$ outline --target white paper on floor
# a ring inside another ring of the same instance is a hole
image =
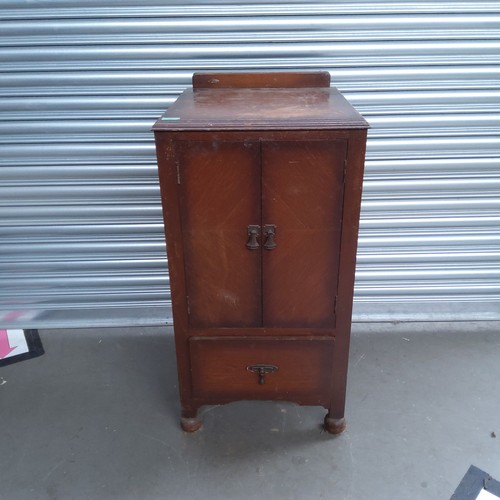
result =
[[[491,493],[486,490],[482,489],[479,494],[476,498],[476,500],[498,500],[500,497],[497,496]]]
[[[29,349],[23,329],[0,329],[0,359],[5,359],[14,356],[29,352]]]

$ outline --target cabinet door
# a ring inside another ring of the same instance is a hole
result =
[[[337,291],[343,197],[344,162],[346,157],[346,141],[311,141],[281,142],[262,142],[262,225],[276,225],[275,235],[276,248],[262,251],[263,289],[263,325],[278,327],[335,327],[335,303]]]
[[[190,327],[258,327],[262,324],[261,258],[260,251],[247,249],[247,225],[260,225],[261,213],[260,147],[258,142],[190,141],[180,141],[175,144],[181,211],[189,319]]]

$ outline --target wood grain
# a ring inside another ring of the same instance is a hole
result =
[[[264,141],[262,145],[262,190],[263,224],[276,224],[276,249],[263,252],[263,265],[264,327],[335,327],[335,303],[337,291],[343,195],[343,179],[346,143],[342,141],[282,141]]]
[[[262,313],[260,253],[246,249],[248,225],[261,224],[259,144],[247,142],[195,141],[175,143],[176,159],[179,172],[178,177],[185,258],[185,267],[190,327],[244,327],[261,326]]]
[[[238,399],[289,400],[320,405],[329,400],[331,381],[328,374],[333,356],[334,340],[316,341],[296,339],[286,339],[213,338],[190,338],[190,349],[193,365],[192,375],[194,395],[201,398]],[[259,385],[259,377],[247,368],[259,364],[275,365],[278,370],[265,376],[265,382]]]
[[[325,71],[283,72],[222,72],[212,73],[208,72],[198,73],[194,73],[192,80],[194,89],[209,88],[297,88],[326,87],[330,87],[330,74]]]

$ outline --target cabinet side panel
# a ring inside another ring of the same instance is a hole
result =
[[[169,273],[174,324],[180,398],[183,411],[189,411],[191,407],[191,371],[188,344],[185,338],[185,333],[187,329],[187,314],[182,237],[178,199],[177,180],[173,149],[172,134],[161,132],[155,132],[156,147],[163,211],[165,233],[167,244],[168,266]]]
[[[259,250],[250,250],[246,247],[248,225],[260,225],[260,162],[258,142],[180,141],[175,144],[177,162],[185,262],[189,323],[190,327],[245,327],[260,326],[262,321],[261,304],[261,275]]]
[[[345,193],[343,223],[343,231],[340,258],[339,293],[337,308],[337,325],[336,348],[334,357],[335,375],[333,383],[332,400],[332,405],[329,413],[332,418],[342,418],[344,414],[348,364],[353,294],[355,275],[356,257],[364,165],[367,131],[363,130],[351,131],[348,143],[347,165],[345,180]]]
[[[276,225],[276,249],[263,251],[263,277],[264,303],[263,310],[264,326],[287,327],[335,327],[335,302],[337,293],[343,194],[344,163],[346,155],[346,141],[276,141],[262,143],[262,160],[263,226],[267,224]]]

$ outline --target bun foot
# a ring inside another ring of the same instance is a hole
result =
[[[202,424],[201,418],[197,417],[191,418],[185,417],[181,417],[180,424],[181,422],[181,428],[186,432],[192,433],[197,431],[201,428]]]
[[[331,417],[327,413],[324,420],[324,428],[328,433],[333,434],[340,434],[345,430],[346,426],[346,422],[345,418],[336,419]]]

